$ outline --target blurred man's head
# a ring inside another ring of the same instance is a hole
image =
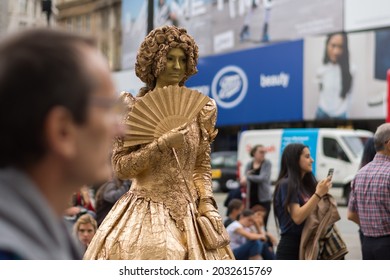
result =
[[[64,197],[78,189],[80,185],[89,184],[106,178],[110,175],[109,156],[113,137],[120,131],[112,106],[116,99],[114,87],[107,63],[96,47],[93,39],[50,29],[34,29],[15,35],[3,41],[0,45],[0,126],[5,134],[0,139],[0,167],[14,167],[24,170],[31,175],[37,184],[45,188],[45,185],[56,185],[58,194]]]
[[[389,155],[390,157],[390,123],[384,123],[379,126],[378,126],[376,131],[374,135],[374,140],[375,150],[380,153],[382,154]]]

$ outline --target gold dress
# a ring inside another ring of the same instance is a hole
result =
[[[189,131],[185,136],[185,143],[183,148],[177,150],[177,155],[182,169],[181,173],[172,150],[168,148],[161,151],[156,141],[145,145],[127,148],[123,148],[123,143],[117,142],[113,155],[113,164],[116,175],[120,178],[132,178],[132,185],[130,190],[118,200],[99,228],[85,254],[83,259],[180,260],[209,260],[234,259],[230,246],[223,247],[216,250],[209,250],[205,249],[195,227],[196,218],[193,213],[192,204],[184,180],[186,180],[194,201],[198,202],[200,198],[211,198],[214,203],[211,184],[210,151],[210,144],[218,133],[215,128],[216,116],[216,106],[214,101],[211,99],[188,125]]]

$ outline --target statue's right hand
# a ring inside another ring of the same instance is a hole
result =
[[[181,148],[184,144],[184,135],[179,132],[168,132],[162,136],[162,139],[165,143],[167,147],[176,149]]]
[[[161,140],[165,143],[167,147],[172,148],[178,149],[183,147],[184,146],[185,138],[184,136],[188,133],[188,128],[185,128],[184,124],[183,126],[182,126],[167,133],[160,137]]]

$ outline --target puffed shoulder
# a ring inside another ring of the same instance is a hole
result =
[[[127,108],[131,108],[134,104],[136,100],[136,99],[131,93],[124,91],[122,91],[119,96],[119,101]]]
[[[219,130],[215,129],[215,128],[217,116],[217,108],[216,103],[214,99],[210,98],[210,99],[202,109],[200,112],[199,117],[202,130],[203,137],[208,139],[210,142],[215,139],[216,136]]]
[[[124,91],[122,91],[119,96],[118,98],[118,102],[120,106],[121,106],[123,111],[122,112],[123,114],[122,123],[125,123],[128,118],[129,114],[137,99],[137,98],[132,95],[131,93]],[[117,136],[114,140],[113,150],[116,151],[123,150],[124,140],[122,136]]]

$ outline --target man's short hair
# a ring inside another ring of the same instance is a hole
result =
[[[390,140],[390,123],[384,123],[378,127],[374,135],[374,140],[375,150],[378,151],[383,151],[385,148],[385,143]]]
[[[251,209],[254,213],[259,212],[263,212],[261,213],[265,214],[267,213],[267,209],[261,205],[258,204],[254,205]]]
[[[229,203],[227,207],[227,211],[229,215],[233,210],[237,210],[241,208],[243,204],[243,201],[241,199],[233,198]]]
[[[249,209],[244,209],[240,216],[241,217],[248,217],[254,215],[254,212],[253,211]]]
[[[82,49],[87,46],[95,48],[96,44],[93,39],[57,30],[42,28],[44,29],[32,29],[12,35],[0,44],[0,126],[3,132],[0,138],[0,167],[11,166],[25,167],[42,158],[46,151],[46,145],[43,133],[45,120],[47,115],[54,106],[61,106],[67,109],[76,123],[83,123],[86,118],[86,110],[90,95],[94,89],[97,82],[87,73]]]
[[[264,145],[260,144],[256,144],[258,145],[253,146],[250,151],[250,156],[253,157],[254,157],[255,153],[256,152],[258,148],[264,147]]]

